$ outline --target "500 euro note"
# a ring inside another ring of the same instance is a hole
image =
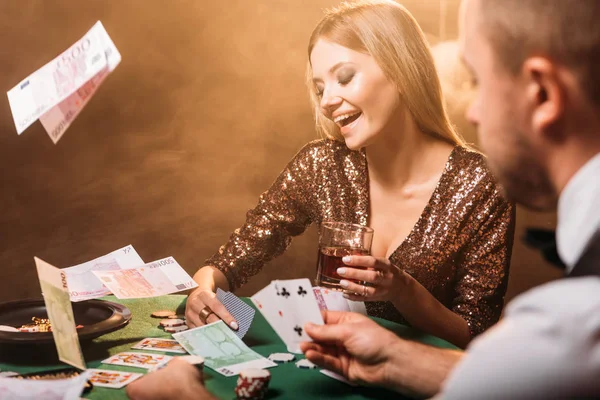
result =
[[[138,267],[145,263],[131,244],[120,249],[114,251],[108,254],[78,265],[62,269],[66,276],[71,301],[75,302],[103,297],[111,293],[92,272],[98,270],[117,270]]]
[[[155,297],[194,288],[198,286],[195,282],[175,260],[172,256],[134,268],[121,270],[96,271],[92,271],[107,288],[119,299]]]
[[[66,129],[84,106],[108,73],[112,72],[120,62],[121,56],[99,20],[81,39],[60,55],[42,67],[26,78],[7,93],[17,132],[20,134],[40,117],[45,128],[54,142],[58,141]]]

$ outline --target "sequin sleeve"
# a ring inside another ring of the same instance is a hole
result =
[[[481,333],[499,320],[504,302],[504,296],[506,291],[514,233],[515,213],[515,207],[502,197],[497,186],[490,176],[483,183],[487,195],[481,197],[487,200],[476,206],[470,216],[469,226],[477,227],[477,231],[471,232],[469,240],[461,254],[458,261],[457,281],[455,286],[456,296],[453,303],[453,310],[467,321],[472,337]]]
[[[260,196],[256,207],[247,212],[245,224],[231,235],[228,242],[220,248],[218,252],[206,261],[205,265],[212,265],[224,273],[228,280],[231,290],[239,288],[262,269],[263,265],[286,250],[290,243],[293,236],[297,236],[304,232],[313,219],[310,212],[313,173],[309,169],[316,164],[311,160],[315,144],[308,144],[296,154],[277,178],[270,188]]]

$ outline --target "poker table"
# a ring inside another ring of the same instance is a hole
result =
[[[102,299],[122,304],[129,308],[133,316],[128,325],[119,330],[81,344],[88,368],[97,368],[146,373],[143,369],[103,364],[99,362],[110,356],[125,351],[130,351],[132,346],[147,337],[172,338],[158,326],[159,319],[150,317],[153,311],[167,309],[183,315],[187,296],[181,295],[169,295],[160,297],[147,299],[120,300],[110,295]],[[269,369],[272,375],[266,399],[290,399],[294,398],[307,399],[337,398],[350,399],[402,399],[400,395],[381,389],[358,387],[353,387],[324,375],[317,369],[299,369],[291,362]],[[243,341],[255,351],[266,357],[275,352],[286,352],[285,346],[261,314],[257,312],[251,327]],[[66,368],[66,365],[55,361],[43,361],[39,359],[36,348],[32,348],[15,358],[8,360],[0,356],[0,371],[13,371],[19,373],[32,373]],[[224,399],[235,399],[234,390],[238,377],[225,377],[205,367],[204,372],[206,386],[216,397]],[[380,324],[402,337],[439,347],[456,349],[456,347],[441,339],[420,333],[408,327],[385,320],[373,318]],[[88,399],[127,399],[125,389],[117,389],[94,387],[91,391],[81,396]],[[163,353],[176,357],[176,353]],[[252,305],[248,298],[243,300]]]

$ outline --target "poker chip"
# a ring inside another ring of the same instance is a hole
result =
[[[174,327],[181,326],[185,325],[185,321],[181,319],[164,319],[159,322],[160,326],[165,327]]]
[[[306,359],[302,359],[298,361],[295,364],[297,368],[306,369],[314,369],[318,367],[313,363]]]
[[[6,378],[18,376],[19,374],[19,373],[11,371],[3,371],[1,372],[0,373],[0,377],[6,377]]]
[[[190,328],[188,326],[184,324],[184,325],[175,326],[167,327],[164,328],[165,331],[171,333],[175,333],[187,330]]]
[[[238,399],[247,399],[258,400],[262,399],[268,390],[268,387],[271,377],[270,371],[263,369],[247,369],[240,372],[235,390],[235,393]]]
[[[168,318],[169,316],[176,315],[176,312],[168,310],[160,310],[152,312],[151,317],[156,318]]]
[[[292,361],[295,359],[295,355],[294,355],[290,353],[273,353],[269,355],[268,359],[274,362],[279,363],[287,363]]]
[[[170,319],[185,319],[185,316],[183,315],[171,315],[166,318]]]

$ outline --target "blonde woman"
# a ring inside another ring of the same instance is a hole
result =
[[[369,314],[410,325],[462,347],[499,319],[506,288],[514,228],[514,208],[503,199],[482,155],[469,149],[449,122],[433,60],[423,33],[412,15],[400,4],[384,0],[345,3],[327,13],[311,35],[308,48],[308,84],[318,129],[326,138],[311,142],[299,151],[268,190],[260,196],[257,206],[248,212],[246,222],[194,276],[199,286],[188,298],[186,314],[189,325],[196,326],[222,319],[236,330],[238,325],[215,296],[215,289],[235,290],[244,284],[270,260],[284,252],[293,237],[302,233],[309,225],[331,220],[368,225],[375,230],[371,256],[354,256],[343,259],[347,267],[337,270],[342,277],[368,282],[366,287],[344,279],[341,283],[350,299],[366,301]]]

